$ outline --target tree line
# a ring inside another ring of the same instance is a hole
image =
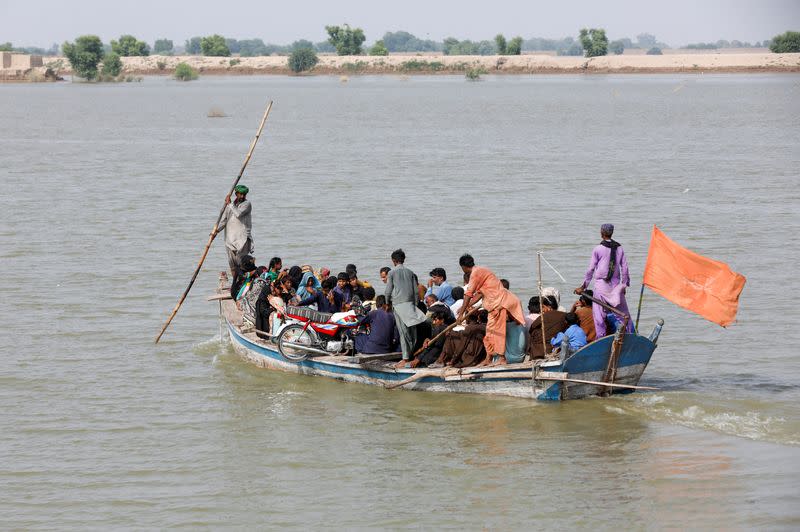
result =
[[[661,54],[661,48],[668,45],[658,42],[655,36],[646,33],[638,35],[636,43],[627,38],[609,42],[604,28],[582,28],[576,41],[570,37],[559,40],[537,39],[526,41],[519,35],[509,40],[502,34],[498,34],[493,41],[470,41],[448,37],[441,43],[422,40],[407,32],[388,32],[365,52],[363,45],[366,39],[363,30],[345,24],[340,26],[325,26],[328,37],[325,46],[306,40],[297,40],[286,48],[289,55],[288,65],[295,73],[308,70],[318,63],[317,52],[329,50],[340,55],[387,55],[391,52],[411,52],[415,48],[422,48],[426,51],[439,51],[445,55],[520,55],[526,48],[526,43],[554,49],[560,55],[603,56],[611,53],[622,54],[626,48],[647,48],[647,54]],[[122,68],[121,57],[148,56],[152,52],[149,44],[127,33],[105,45],[96,35],[84,35],[71,42],[64,42],[60,49],[67,58],[78,76],[91,80],[101,77],[118,77]],[[271,55],[267,46],[260,39],[240,40],[231,39],[215,34],[204,37],[194,37],[186,41],[186,52],[209,56],[232,56]],[[788,31],[769,40],[770,49],[777,53],[800,52],[800,32]],[[168,55],[175,51],[173,40],[157,39],[152,49],[153,54]],[[2,43],[0,50],[17,50],[9,43]]]

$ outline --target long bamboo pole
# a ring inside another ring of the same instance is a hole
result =
[[[205,247],[188,285],[155,339],[157,344],[168,327],[180,308],[192,287],[206,258],[212,243],[216,236],[218,227],[228,203],[224,204],[212,229]],[[261,121],[257,132],[250,145],[248,152],[237,177],[234,181],[226,198],[232,195],[243,174],[258,141],[273,104],[270,99],[267,106]]]
[[[547,344],[544,320],[543,303],[543,288],[542,284],[541,261],[541,251],[537,251],[538,273],[538,293],[540,309],[540,319],[542,335],[543,355],[546,356],[547,354]]]
[[[638,305],[637,311],[637,315],[634,328],[635,328],[636,333],[638,334],[638,328],[641,311],[644,291],[645,285],[643,279],[642,283]]]

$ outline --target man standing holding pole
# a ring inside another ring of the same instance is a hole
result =
[[[405,254],[401,248],[392,252],[391,257],[394,267],[388,274],[385,293],[387,303],[391,304],[400,339],[402,354],[402,360],[395,365],[402,368],[414,358],[414,349],[416,341],[416,331],[414,327],[426,320],[426,315],[416,307],[419,300],[418,279],[415,273],[404,266]]]
[[[251,232],[252,228],[252,220],[251,216],[252,206],[250,201],[246,197],[249,191],[247,186],[239,184],[234,187],[235,200],[231,203],[231,195],[225,197],[225,210],[217,228],[217,233],[224,228],[225,232],[225,245],[230,269],[234,279],[239,271],[242,259],[246,256],[252,254],[253,244]]]

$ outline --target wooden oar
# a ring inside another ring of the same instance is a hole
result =
[[[454,328],[462,323],[470,315],[476,311],[481,309],[481,306],[472,306],[472,308],[464,314],[461,318],[457,319],[454,323],[448,326],[442,331],[431,339],[428,343],[428,345],[436,341],[448,332]],[[415,357],[427,348],[427,346],[423,346],[413,353],[413,357]]]
[[[175,306],[171,314],[161,329],[155,340],[157,344],[178,311],[192,287],[205,260],[211,245],[216,236],[218,227],[228,203],[224,204],[212,229],[207,242],[197,266],[186,289]],[[258,141],[272,106],[273,102],[270,100],[265,111],[256,134],[252,141],[244,162],[226,198],[232,195],[243,174]]]
[[[450,368],[444,368],[437,370],[419,371],[410,377],[398,382],[385,385],[385,389],[392,389],[400,387],[428,376],[439,376],[443,378],[445,377],[445,370]]]

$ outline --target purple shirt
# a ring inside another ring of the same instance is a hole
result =
[[[592,279],[604,281],[607,275],[611,253],[611,249],[600,244],[595,247],[593,251],[589,266],[586,272],[583,286],[588,287]],[[626,286],[630,286],[630,280],[628,266],[623,247],[619,246],[616,250],[616,265],[615,270],[609,283],[612,287],[617,285],[621,282]]]

